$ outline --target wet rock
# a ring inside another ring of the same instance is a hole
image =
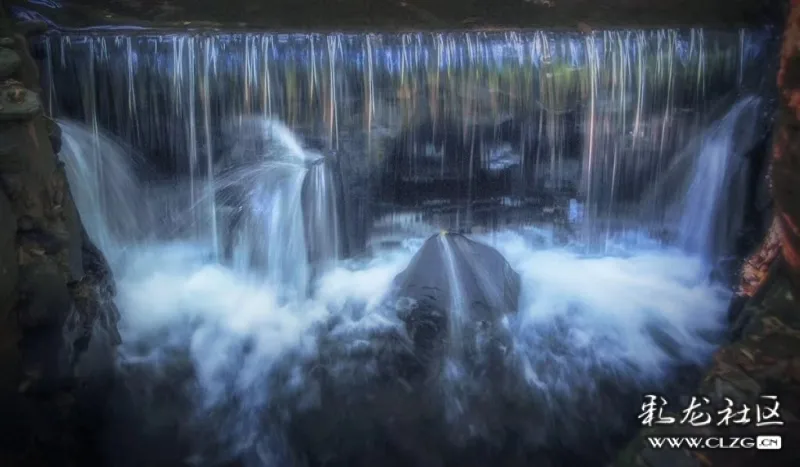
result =
[[[6,79],[13,75],[19,68],[21,60],[17,53],[7,48],[0,47],[0,79]]]
[[[22,34],[26,36],[41,34],[47,31],[48,27],[47,23],[43,21],[27,21],[16,24],[17,30]]]
[[[40,85],[40,75],[38,67],[38,63],[31,54],[28,42],[24,36],[20,34],[14,34],[15,46],[15,50],[20,57],[21,61],[21,66],[17,75],[20,82],[27,88],[37,92],[41,92]]]
[[[12,124],[5,124],[6,128],[0,130],[0,174],[6,174],[5,177],[8,178],[13,174],[17,174],[24,171],[29,166],[30,162],[24,155],[26,153],[21,149],[18,138],[20,133],[19,124],[14,123]],[[12,190],[7,193],[11,197],[16,190],[9,186],[6,190]]]
[[[7,82],[0,87],[0,121],[4,121],[27,120],[41,114],[42,108],[40,100],[38,95],[16,83],[11,83]]]
[[[428,352],[445,342],[457,345],[473,341],[480,334],[491,335],[498,322],[505,314],[517,311],[520,291],[520,277],[497,250],[459,234],[444,233],[429,237],[406,269],[394,279],[394,295],[400,316],[419,349]]]
[[[23,215],[17,220],[18,230],[21,232],[27,232],[32,231],[37,228],[37,224],[36,220],[27,215]]]
[[[52,118],[47,118],[45,122],[48,134],[53,150],[54,154],[59,154],[61,152],[62,144],[62,135],[61,128]]]
[[[106,298],[113,297],[116,292],[114,277],[111,271],[110,267],[102,253],[91,240],[84,229],[82,234],[83,238],[82,251],[82,261],[81,266],[85,276],[90,280],[98,287],[100,292],[106,295]]]
[[[34,328],[46,326],[51,327],[58,327],[63,323],[72,305],[72,298],[63,277],[56,264],[43,258],[21,268],[20,273],[21,293],[23,297],[18,308],[20,325],[24,328]]]
[[[68,234],[52,232],[37,226],[30,217],[24,216],[18,221],[18,240],[19,244],[25,247],[41,251],[48,255],[56,255],[68,247]]]
[[[11,204],[4,192],[0,191],[0,319],[6,322],[5,318],[15,300],[18,278],[18,269],[16,249],[16,233],[17,225],[15,216],[13,212]]]
[[[398,466],[406,465],[427,466],[441,455],[441,446],[446,443],[436,402],[426,382],[425,371],[406,338],[397,328],[386,328],[355,339],[336,332],[338,327],[346,328],[346,323],[331,323],[333,330],[322,339],[318,358],[303,372],[308,375],[302,393],[288,394],[280,387],[282,381],[291,376],[292,367],[286,359],[276,373],[272,417],[286,422],[289,446],[292,452],[308,457],[309,465],[375,465]]]
[[[18,390],[23,393],[31,393],[35,394],[50,393],[57,391],[64,374],[64,365],[63,340],[61,330],[57,327],[41,327],[25,331],[19,343],[22,356],[22,364],[24,377]]]
[[[104,259],[88,241],[74,206],[63,169],[59,169],[53,148],[60,140],[56,128],[47,128],[38,94],[38,69],[29,54],[24,36],[7,30],[8,24],[0,21],[0,46],[14,49],[0,48],[0,81],[12,72],[19,80],[9,79],[0,83],[0,261],[0,410],[4,415],[0,437],[8,442],[0,443],[0,465],[98,465],[95,448],[97,434],[103,431],[101,414],[105,409],[108,382],[114,373],[115,346],[120,342],[116,327],[119,315],[113,304],[113,280]],[[104,358],[85,358],[91,352]]]
[[[272,396],[268,417],[275,423],[286,426],[288,451],[307,458],[308,465],[353,466],[379,465],[400,466],[484,465],[490,459],[504,458],[506,465],[524,465],[511,462],[512,454],[486,454],[489,442],[476,441],[483,456],[478,461],[452,452],[462,452],[453,441],[441,400],[441,380],[435,376],[444,366],[441,351],[461,345],[473,357],[480,350],[487,360],[467,359],[464,367],[491,378],[504,367],[492,358],[493,342],[503,342],[498,321],[518,308],[520,278],[497,250],[461,235],[444,233],[429,238],[405,270],[395,278],[392,291],[383,307],[369,313],[352,313],[356,321],[378,320],[382,326],[358,325],[339,317],[320,327],[318,350],[304,363],[301,356],[287,355],[272,372],[268,390]],[[477,402],[473,409],[493,420],[504,416],[499,413],[503,403],[485,406]],[[305,376],[302,392],[287,391],[287,383],[299,372]],[[488,346],[476,348],[467,343],[490,342]]]
[[[74,318],[72,326],[77,333],[74,339],[76,345],[88,345],[88,341],[93,338],[93,334],[102,333],[108,345],[100,351],[104,352],[109,348],[113,348],[122,341],[116,326],[120,319],[120,314],[113,299],[116,292],[114,279],[109,266],[102,254],[84,232],[81,254],[81,269],[83,273],[80,280],[68,284],[78,313]],[[79,350],[87,350],[88,347]]]

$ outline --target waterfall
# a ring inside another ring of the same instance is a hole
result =
[[[280,284],[293,292],[305,295],[309,285],[310,271],[304,214],[303,187],[309,172],[309,167],[323,156],[304,149],[295,135],[285,126],[270,120],[253,119],[234,133],[235,143],[224,163],[228,166],[217,176],[215,186],[222,189],[220,203],[224,206],[231,203],[232,212],[229,222],[221,224],[222,230],[214,229],[216,237],[221,237],[236,267],[244,273],[262,272],[265,278],[275,284]],[[324,200],[327,194],[323,185],[316,194]],[[310,215],[316,214],[312,204]]]
[[[321,154],[303,148],[296,136],[286,127],[274,120],[251,119],[248,134],[231,135],[236,142],[225,156],[224,161],[205,178],[164,182],[142,179],[135,168],[136,156],[110,135],[74,122],[59,120],[65,145],[61,153],[79,210],[84,218],[90,235],[102,250],[116,257],[122,247],[158,237],[164,239],[184,239],[187,233],[211,256],[231,263],[242,273],[282,285],[288,295],[306,296],[315,270],[340,259],[341,221],[339,217],[335,174]]]
[[[244,124],[242,114],[278,120],[302,136],[312,136],[323,148],[343,154],[338,162],[348,187],[362,194],[361,207],[353,207],[368,225],[375,218],[416,210],[432,230],[468,231],[502,225],[523,225],[544,218],[557,223],[566,222],[570,203],[583,207],[582,241],[589,242],[636,226],[637,199],[661,178],[674,157],[721,113],[718,108],[739,92],[760,93],[771,35],[767,30],[720,31],[664,29],[599,31],[588,34],[542,31],[379,34],[179,33],[69,33],[45,36],[35,45],[43,61],[45,96],[51,112],[107,129],[144,153],[163,171],[185,173],[192,181],[206,178],[220,158],[222,128]],[[653,199],[650,210],[664,212],[665,200]],[[352,246],[356,239],[343,238],[341,243]]]
[[[63,144],[59,156],[64,163],[72,194],[91,239],[106,255],[117,255],[123,246],[135,240],[149,229],[148,209],[144,207],[148,202],[141,190],[136,171],[136,155],[121,146],[111,137],[75,122],[59,120],[57,124],[61,127]]]
[[[228,234],[233,262],[239,270],[246,272],[263,269],[267,278],[304,294],[309,280],[308,264],[304,257],[307,253],[301,198],[301,189],[308,170],[304,165],[285,161],[268,161],[256,167],[249,166],[240,171],[232,172],[222,183],[240,184],[246,191],[243,204]]]
[[[310,285],[312,262],[319,263],[339,259],[337,238],[340,234],[336,195],[332,174],[322,155],[303,147],[301,142],[287,127],[273,120],[252,119],[245,125],[237,126],[234,138],[236,142],[224,161],[226,167],[215,178],[214,186],[221,195],[220,204],[224,206],[232,202],[233,212],[227,224],[222,225],[216,237],[228,237],[223,240],[237,268],[244,273],[263,270],[265,278],[275,284],[281,284],[293,292],[305,296]]]
[[[760,125],[762,112],[761,99],[751,96],[739,100],[724,117],[716,122],[704,133],[684,198],[679,231],[680,245],[690,252],[714,259],[729,253],[737,234],[743,226],[742,207],[746,202],[748,165],[745,156],[756,145],[764,130]]]
[[[643,393],[676,395],[695,385],[692,376],[709,361],[724,332],[729,289],[708,279],[712,257],[722,251],[741,207],[720,202],[737,196],[745,152],[761,134],[761,82],[770,33],[756,30],[726,32],[695,30],[602,31],[585,34],[540,31],[390,34],[166,33],[75,32],[43,36],[35,46],[41,58],[46,99],[52,113],[62,118],[65,162],[81,217],[115,268],[122,321],[119,355],[121,411],[112,414],[114,465],[241,465],[252,467],[375,465],[607,465],[616,448],[636,430],[637,398]],[[628,240],[629,232],[652,241],[652,231],[673,228],[683,249]],[[608,254],[610,245],[621,238],[624,254]],[[585,245],[601,244],[601,254],[586,255]],[[352,255],[362,239],[371,247]]]
[[[344,240],[345,230],[337,226],[343,226],[345,216],[342,204],[343,195],[340,178],[336,176],[338,172],[331,158],[320,158],[310,167],[303,193],[307,195],[303,205],[310,211],[306,216],[306,236],[309,240],[308,255],[317,266],[317,269],[324,269],[331,261],[343,258],[348,254]]]
[[[448,325],[449,345],[451,351],[460,352],[465,344],[463,338],[463,332],[466,322],[469,317],[467,307],[472,305],[466,301],[468,296],[463,289],[468,283],[462,279],[460,272],[464,269],[459,267],[451,242],[447,238],[447,234],[439,234],[438,241],[441,245],[440,250],[441,256],[440,260],[445,266],[448,289],[448,305],[449,311],[448,318]]]

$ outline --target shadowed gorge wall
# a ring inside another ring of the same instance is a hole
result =
[[[778,76],[778,84],[781,101],[778,116],[779,127],[773,153],[772,191],[777,206],[778,220],[780,227],[783,255],[791,272],[795,288],[795,296],[800,298],[800,227],[800,162],[800,155],[796,143],[799,136],[796,132],[799,117],[797,97],[800,86],[800,68],[798,56],[800,52],[800,9],[795,0],[793,2],[781,52],[781,66]]]
[[[71,196],[62,164],[55,155],[59,142],[57,128],[43,113],[39,94],[38,69],[29,54],[27,41],[20,29],[12,28],[4,16],[0,25],[0,206],[0,413],[0,464],[11,467],[28,466],[96,464],[105,408],[104,401],[110,387],[115,347],[119,342],[116,326],[118,315],[112,300],[115,286],[103,256],[87,238]]]

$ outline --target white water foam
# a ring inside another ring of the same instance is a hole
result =
[[[601,381],[610,381],[630,392],[662,391],[675,366],[705,362],[714,348],[711,337],[723,331],[726,292],[706,282],[707,268],[694,258],[668,252],[642,254],[626,258],[583,258],[568,251],[531,249],[517,235],[509,234],[493,241],[520,274],[524,285],[520,312],[505,322],[513,338],[512,350],[507,356],[508,386],[500,391],[467,370],[460,360],[449,361],[442,378],[441,404],[452,409],[447,421],[455,439],[490,438],[504,423],[500,409],[492,420],[473,399],[485,395],[537,406],[526,426],[527,443],[543,447],[557,439],[566,443],[583,443],[623,424],[613,395],[606,394]],[[123,314],[123,367],[142,366],[169,381],[177,349],[186,353],[195,375],[192,393],[195,415],[208,423],[212,414],[228,410],[231,418],[220,425],[220,436],[244,444],[228,445],[237,455],[261,443],[268,432],[256,414],[267,412],[271,406],[270,373],[276,365],[291,364],[291,377],[274,397],[289,411],[319,410],[321,388],[307,373],[307,363],[327,358],[320,353],[320,340],[335,340],[340,347],[333,375],[341,385],[359,388],[379,375],[378,361],[346,360],[347,356],[388,344],[378,340],[383,329],[403,335],[400,323],[380,310],[381,299],[389,289],[392,278],[406,266],[414,250],[398,251],[355,269],[337,268],[322,277],[316,287],[316,299],[281,304],[278,291],[267,283],[255,281],[228,268],[193,259],[191,245],[150,245],[120,278],[118,303]],[[348,301],[366,304],[367,313],[354,317],[347,310]],[[318,325],[339,320],[326,336],[318,334]],[[238,399],[234,409],[230,407],[232,397]],[[630,400],[632,410],[639,402]]]
[[[250,454],[253,466],[286,466],[276,447],[282,425],[264,414],[277,410],[283,422],[307,410],[319,409],[326,395],[311,370],[316,362],[333,359],[329,376],[335,386],[354,393],[362,390],[382,375],[383,357],[402,354],[407,339],[399,319],[381,303],[395,275],[406,267],[417,247],[398,248],[358,263],[341,264],[317,278],[307,296],[285,294],[279,280],[221,264],[209,255],[209,245],[180,240],[131,246],[124,257],[113,264],[118,280],[118,304],[122,314],[121,371],[132,376],[128,383],[145,394],[140,401],[143,414],[154,414],[165,408],[147,393],[159,384],[172,385],[189,400],[190,421],[212,432],[225,456]],[[440,405],[453,407],[443,424],[451,439],[494,438],[512,419],[528,446],[544,447],[557,440],[570,446],[599,438],[623,425],[614,394],[630,395],[639,391],[661,391],[677,366],[704,362],[713,350],[713,336],[722,331],[727,294],[707,280],[709,269],[699,260],[676,251],[629,251],[627,257],[582,257],[568,250],[534,248],[517,234],[510,232],[482,239],[498,248],[521,275],[523,287],[520,311],[502,320],[512,340],[504,361],[507,376],[495,382],[455,360],[445,367],[442,379],[459,384],[442,384]],[[100,190],[99,186],[77,186],[76,200],[89,230],[99,237],[109,231],[104,223],[113,215],[127,215],[127,210],[98,212],[80,190]],[[300,210],[300,204],[272,202],[271,209]],[[501,406],[510,400],[529,408],[522,411]],[[201,463],[209,453],[197,447],[194,460]],[[269,244],[269,249],[286,248],[286,244]],[[247,241],[272,240],[255,236]],[[104,249],[116,243],[102,242]]]

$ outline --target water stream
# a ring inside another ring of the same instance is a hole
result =
[[[642,392],[675,392],[707,359],[724,334],[728,288],[709,279],[715,262],[731,246],[730,230],[743,222],[736,183],[748,169],[747,154],[763,136],[764,108],[758,73],[767,39],[761,32],[717,33],[694,31],[613,31],[582,35],[543,32],[376,35],[50,35],[41,41],[51,108],[61,119],[69,181],[89,233],[109,258],[118,280],[123,342],[118,365],[136,411],[120,412],[113,444],[118,466],[175,464],[269,466],[363,465],[476,466],[493,462],[505,465],[601,466],[631,431]],[[438,358],[422,355],[406,317],[417,305],[396,291],[426,277],[437,286],[431,320],[445,319],[447,351]],[[466,232],[481,247],[441,229]]]
[[[229,136],[245,133],[252,117],[276,120],[304,136],[312,147],[337,155],[349,206],[341,212],[355,218],[347,224],[370,226],[377,219],[419,211],[432,226],[460,232],[562,217],[571,198],[582,204],[585,217],[581,239],[602,249],[625,229],[637,230],[642,221],[636,201],[673,166],[674,158],[743,95],[769,92],[763,71],[769,57],[771,32],[767,30],[616,30],[582,34],[546,31],[380,34],[335,34],[75,33],[46,36],[35,46],[43,62],[45,96],[52,114],[71,118],[109,131],[145,155],[157,169],[171,177],[175,172],[200,186],[235,143]],[[661,217],[668,203],[661,197],[648,197],[651,231],[664,230]],[[342,243],[351,249],[360,249],[370,234],[368,228],[346,231]],[[390,242],[407,234],[402,226],[390,221],[382,234]]]

